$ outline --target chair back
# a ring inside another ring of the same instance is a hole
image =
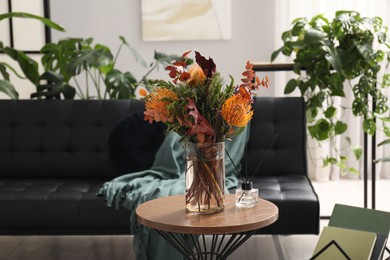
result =
[[[307,175],[306,129],[304,101],[302,97],[259,97],[254,100],[253,106],[254,114],[250,124],[250,135],[246,153],[242,161],[243,173],[247,173],[250,176],[270,176],[293,175]]]

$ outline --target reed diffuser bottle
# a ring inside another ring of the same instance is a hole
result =
[[[250,208],[256,206],[258,202],[258,189],[253,188],[253,183],[251,182],[244,182],[242,183],[241,184],[241,188],[237,189],[235,195],[235,202],[237,207],[248,208]]]
[[[253,207],[257,205],[259,200],[259,192],[257,188],[253,188],[253,184],[252,180],[253,176],[260,168],[267,154],[266,152],[253,172],[252,175],[248,177],[247,172],[246,173],[244,178],[240,173],[242,179],[241,188],[236,189],[235,198],[235,203],[237,207],[245,208],[249,208]],[[275,142],[278,136],[276,133],[272,141],[267,150],[267,152],[269,151]],[[238,171],[236,167],[237,173]]]

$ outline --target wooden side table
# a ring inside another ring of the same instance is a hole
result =
[[[206,259],[215,257],[217,259],[225,259],[255,233],[256,231],[273,223],[278,219],[278,209],[273,203],[259,198],[259,203],[256,207],[250,208],[239,208],[235,206],[235,197],[232,193],[225,195],[225,211],[214,214],[199,214],[187,213],[185,209],[185,195],[179,195],[164,197],[145,202],[136,209],[136,213],[138,222],[158,232],[188,259]],[[206,245],[205,235],[212,235],[210,246]],[[225,236],[230,233],[232,236]]]

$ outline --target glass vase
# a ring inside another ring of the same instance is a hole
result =
[[[224,201],[225,170],[224,157],[225,145],[224,141],[219,143],[210,143],[206,144],[194,143],[185,143],[186,155],[186,208],[187,212],[205,214],[210,214],[223,211],[225,206]]]

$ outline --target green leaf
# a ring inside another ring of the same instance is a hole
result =
[[[323,14],[317,14],[319,15],[315,15],[311,20],[311,24],[316,27],[319,26],[319,22],[321,22],[321,24],[327,25],[329,24],[329,20],[325,17],[324,16]]]
[[[295,79],[290,79],[287,84],[284,91],[284,94],[289,94],[293,92],[297,86],[297,80]]]
[[[390,139],[387,139],[383,141],[378,144],[378,146],[387,145],[385,144],[390,144]]]
[[[310,105],[311,107],[315,107],[322,108],[322,105],[325,100],[325,94],[324,92],[320,92],[314,95],[309,99]]]
[[[62,95],[66,99],[73,99],[76,92],[74,88],[68,84],[63,81],[63,76],[53,72],[49,71],[44,73],[43,73],[39,79],[41,80],[45,80],[48,82],[45,84],[41,84],[37,85],[37,92],[31,94],[31,98],[40,98],[44,97],[47,99],[61,99]]]
[[[5,80],[9,81],[9,73],[7,71],[7,66],[9,66],[8,64],[1,62],[0,63],[0,73]]]
[[[166,64],[171,64],[171,63],[179,58],[177,55],[167,55],[167,54],[155,51],[154,54],[154,58],[158,63],[163,65]],[[186,63],[188,64],[192,64],[192,59],[188,59],[190,60]]]
[[[309,45],[310,45],[319,41],[323,39],[327,36],[327,34],[323,32],[316,29],[309,28],[305,33],[304,38],[304,44]]]
[[[320,141],[328,139],[330,135],[331,130],[331,126],[329,122],[324,119],[319,119],[316,123],[315,125],[309,126],[308,127],[309,132],[312,137]]]
[[[125,46],[129,49],[133,56],[137,63],[138,62],[141,66],[146,67],[147,67],[147,63],[146,62],[142,57],[127,41],[124,37],[125,36],[119,36],[119,38]]]
[[[77,57],[78,53],[80,52],[81,46],[85,44],[83,38],[69,38],[58,41],[58,43],[49,43],[43,46],[40,52],[44,54],[41,59],[42,64],[46,71],[53,71],[62,75],[63,75],[65,82],[69,82],[70,78],[74,76],[69,73],[67,68],[70,62]]]
[[[345,97],[345,94],[343,88],[344,88],[343,84],[345,79],[341,74],[337,73],[333,73],[330,78],[329,80],[331,93],[332,96],[336,96]]]
[[[19,96],[16,90],[12,84],[9,81],[5,80],[0,80],[0,92],[2,92],[8,96],[12,99],[18,99],[18,95]]]
[[[295,74],[300,75],[301,75],[301,64],[299,62],[295,62],[293,65],[293,70]]]
[[[111,98],[120,99],[126,99],[131,98],[135,96],[133,84],[135,84],[136,80],[134,76],[129,72],[123,73],[116,69],[112,69],[106,76],[105,82],[107,89],[108,93],[109,93]]]
[[[355,156],[356,160],[358,160],[361,156],[363,152],[363,151],[362,147],[358,145],[354,145],[352,148],[352,150]]]
[[[328,164],[333,164],[333,165],[337,163],[337,159],[333,157],[325,157],[327,158],[323,159],[323,165],[324,167],[330,165]]]
[[[16,76],[21,79],[25,79],[27,78],[17,72],[13,67],[6,63],[2,62],[0,62],[0,72],[4,79],[9,81],[9,72],[8,74],[7,69],[11,70],[15,75]]]
[[[53,29],[60,31],[65,31],[63,27],[62,27],[56,23],[46,18],[39,16],[27,13],[21,12],[12,12],[8,13],[2,14],[0,16],[0,21],[7,18],[14,18],[12,17],[19,18],[26,18],[35,19],[40,21],[47,26]]]
[[[7,55],[16,61],[17,61],[20,67],[27,78],[34,84],[38,84],[38,80],[39,76],[38,66],[37,62],[27,56],[24,52],[8,47],[7,47],[2,50],[7,54]]]
[[[343,160],[341,160],[337,162],[336,165],[340,168],[341,172],[341,175],[346,175],[347,173],[345,170],[347,167]]]
[[[329,119],[333,117],[334,115],[335,117],[336,112],[336,108],[332,106],[328,107],[326,111],[324,113],[325,117]]]
[[[356,97],[352,104],[352,111],[355,116],[358,116],[366,114],[367,110],[368,110],[368,106],[365,99],[360,98]]]
[[[390,137],[390,128],[384,124],[383,125],[383,132],[385,133],[386,137]]]
[[[323,46],[322,49],[328,53],[325,55],[325,59],[331,64],[332,68],[338,71],[339,71],[343,68],[342,63],[342,61],[337,51],[332,48],[330,48],[327,46]]]
[[[316,117],[318,114],[318,109],[314,107],[315,108],[311,107],[306,109],[306,119],[307,123],[313,123],[316,118]]]
[[[306,24],[306,21],[304,20],[300,20],[296,22],[293,27],[291,31],[291,35],[294,36],[299,36],[301,34],[302,28],[303,30]]]
[[[352,142],[350,137],[345,137],[345,139],[349,146],[351,146],[351,144]]]
[[[360,174],[358,170],[352,167],[351,166],[348,170],[350,173],[357,174],[357,175]]]
[[[342,134],[343,133],[347,130],[348,127],[346,123],[345,125],[345,123],[341,121],[337,121],[335,125],[335,134],[338,135]]]
[[[380,116],[376,117],[384,122],[390,122],[390,117],[378,117]]]
[[[113,57],[111,53],[108,48],[102,45],[97,45],[94,50],[87,47],[83,48],[82,49],[75,58],[70,61],[67,68],[67,72],[72,75],[76,75],[80,74],[84,70],[89,70],[90,68],[94,68],[99,69],[106,66],[111,64],[113,61]]]
[[[290,56],[294,49],[291,42],[285,42],[285,43],[281,51],[283,55],[288,56]]]
[[[382,87],[389,87],[390,85],[390,74],[384,74],[383,76],[382,83]]]
[[[376,129],[376,125],[374,120],[372,119],[364,119],[363,124],[363,129],[367,134],[372,135],[375,133]]]
[[[277,57],[280,53],[282,51],[283,47],[282,47],[278,49],[273,52],[272,51],[271,58],[271,62],[273,62]]]
[[[110,71],[113,69],[114,65],[113,56],[109,48],[105,46],[100,44],[96,44],[95,49],[95,50],[99,52],[100,55],[98,57],[95,65],[94,66],[99,69],[100,72],[105,75]]]
[[[292,37],[292,33],[291,30],[290,30],[283,32],[281,38],[284,43],[288,41],[289,39],[290,41]]]

